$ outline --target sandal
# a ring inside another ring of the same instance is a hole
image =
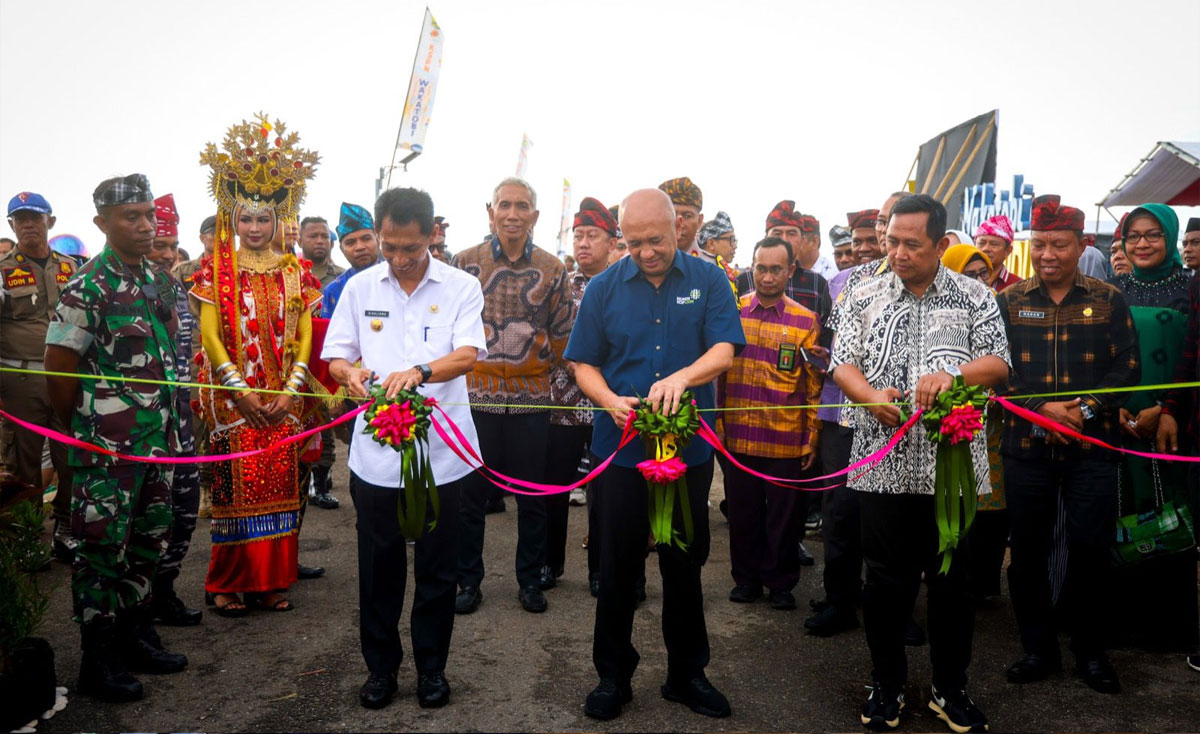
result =
[[[246,601],[249,606],[255,609],[272,612],[287,612],[291,611],[295,608],[288,599],[281,594],[276,592],[269,592],[265,593],[246,594]]]
[[[233,618],[243,617],[248,614],[249,610],[245,603],[235,594],[231,594],[217,593],[212,595],[211,600],[217,614],[224,617]],[[220,603],[221,598],[226,600],[224,604]]]

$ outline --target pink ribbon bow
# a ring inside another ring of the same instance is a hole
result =
[[[638,464],[636,466],[648,482],[656,484],[668,484],[681,478],[686,474],[687,466],[678,456],[666,460],[660,461],[653,459],[649,459]]]
[[[940,426],[940,431],[942,435],[947,437],[952,445],[965,441],[970,441],[978,431],[982,430],[982,412],[971,404],[954,407],[942,420]]]

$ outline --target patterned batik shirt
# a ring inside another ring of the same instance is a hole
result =
[[[841,365],[855,365],[874,389],[892,387],[914,395],[919,378],[953,365],[960,365],[991,355],[1011,365],[1004,325],[994,296],[987,286],[939,266],[934,280],[920,299],[908,290],[895,272],[859,282],[844,302],[830,370],[833,375]],[[873,468],[848,484],[858,491],[902,494],[933,494],[936,449],[918,425]],[[879,423],[866,408],[858,407],[845,410],[854,414],[855,431],[851,459],[855,462],[884,447],[896,431]],[[990,493],[989,474],[985,431],[980,431],[970,443],[979,494]]]
[[[741,298],[739,305],[746,346],[734,359],[732,366],[720,379],[718,385],[719,406],[728,409],[721,414],[727,447],[733,452],[754,457],[785,459],[800,458],[813,453],[820,424],[813,410],[792,408],[762,411],[763,406],[790,406],[815,405],[820,397],[822,376],[804,361],[798,350],[812,348],[818,341],[820,326],[816,313],[785,297],[771,306],[762,305],[755,294]]]
[[[493,413],[525,413],[546,412],[545,406],[550,399],[550,370],[562,357],[575,319],[575,309],[568,287],[565,267],[555,256],[528,241],[517,261],[511,261],[504,253],[497,237],[459,253],[453,265],[479,278],[485,301],[483,316],[488,352],[486,359],[477,362],[467,378],[472,410]]]
[[[555,410],[551,412],[550,421],[552,425],[577,426],[591,426],[593,422],[593,404],[583,393],[563,360],[553,366],[550,373],[550,392],[552,405],[575,408],[571,410]],[[572,271],[567,277],[573,304],[577,312],[590,277],[579,271]]]
[[[1011,344],[1013,364],[1007,392],[1015,396],[1076,390],[1089,390],[1136,385],[1140,379],[1140,358],[1136,330],[1125,295],[1115,287],[1077,272],[1074,285],[1058,304],[1053,301],[1037,275],[1005,289],[997,298]],[[1047,444],[1040,428],[1036,437],[1032,423],[1006,411],[1006,425],[1000,451],[1006,457],[1031,460],[1093,458],[1118,462],[1120,454],[1076,440],[1065,446]],[[1129,397],[1127,393],[1103,393],[1078,395],[1094,416],[1084,421],[1082,433],[1119,446],[1122,442],[1118,411]],[[1014,399],[1029,410],[1037,411],[1049,398]],[[1074,396],[1065,396],[1056,400],[1069,400]]]
[[[45,341],[80,354],[79,374],[107,377],[128,377],[159,381],[176,381],[176,341],[178,334],[175,294],[169,275],[155,271],[145,258],[137,269],[125,265],[109,247],[79,269],[78,274],[63,290]],[[141,456],[170,456],[180,454],[178,419],[174,390],[168,385],[101,379],[82,379],[72,419],[72,434],[78,439],[120,453]],[[110,465],[116,461],[102,454],[71,448],[70,464],[85,467]]]

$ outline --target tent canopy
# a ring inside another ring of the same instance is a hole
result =
[[[1114,188],[1099,202],[1099,206],[1135,206],[1148,202],[1161,202],[1169,205],[1186,206],[1200,206],[1200,142],[1160,141],[1148,155]]]

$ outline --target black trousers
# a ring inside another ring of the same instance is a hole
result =
[[[376,486],[351,473],[350,494],[355,507],[358,548],[360,643],[365,662],[372,673],[395,674],[403,658],[403,649],[398,629],[402,614],[407,578],[406,538],[401,534],[397,518],[398,488]],[[410,619],[411,640],[416,668],[421,674],[445,670],[455,617],[456,577],[455,543],[459,501],[468,477],[439,486],[440,514],[435,528],[417,540],[415,546],[414,577],[415,589]]]
[[[953,554],[953,563],[946,575],[939,574],[942,558],[937,552],[938,540],[933,495],[859,493],[863,553],[866,566],[866,580],[862,598],[865,634],[872,659],[874,681],[890,690],[901,690],[907,681],[907,661],[904,638],[905,629],[911,617],[923,574],[928,587],[928,631],[933,683],[940,691],[965,689],[967,668],[971,658],[975,610],[968,593],[967,570],[970,547],[970,532],[962,540]]]
[[[636,600],[636,582],[643,572],[649,531],[648,490],[645,480],[636,469],[612,465],[595,481],[595,532],[600,536],[599,563],[600,584],[594,630],[593,661],[601,679],[630,681],[640,658],[631,640]],[[707,498],[713,475],[713,460],[687,469],[688,498],[694,523],[694,539],[686,552],[674,547],[660,546],[657,553],[663,586],[662,629],[668,656],[668,677],[673,680],[687,680],[702,672],[708,663],[710,654],[705,621],[700,574],[710,549]],[[681,509],[677,506],[674,527],[682,527]]]
[[[580,478],[578,469],[590,443],[592,432],[592,425],[569,426],[551,424],[548,431],[545,474],[547,483],[561,485],[569,484]],[[547,509],[547,539],[546,562],[552,570],[562,568],[565,564],[569,507],[569,493],[563,492],[545,498]]]
[[[472,410],[472,417],[477,431],[482,458],[493,469],[516,478],[537,482],[545,481],[546,451],[549,429],[549,416],[548,412],[527,414],[496,414]],[[459,507],[458,550],[458,584],[462,587],[480,587],[485,573],[483,558],[485,530],[484,509],[493,485],[477,473],[472,473],[463,491]],[[518,537],[515,563],[516,579],[520,587],[538,586],[541,567],[546,564],[547,512],[545,498],[517,495]]]
[[[736,585],[766,585],[771,591],[790,591],[797,585],[800,574],[798,544],[803,534],[805,518],[800,508],[808,503],[804,489],[777,486],[730,465],[731,472],[725,475],[730,538],[731,573]],[[802,475],[801,458],[775,459],[735,454],[735,458],[744,465],[759,472],[784,478],[798,478]]]
[[[975,515],[972,532],[972,551],[969,564],[970,587],[972,594],[979,598],[1000,595],[1003,560],[1007,548],[1009,532],[1009,519],[1007,507],[1005,509],[981,511]]]
[[[823,518],[822,531],[825,558],[823,573],[823,580],[827,601],[845,612],[852,612],[860,602],[862,587],[862,570],[863,560],[858,492],[847,487],[845,476],[837,478],[835,488],[823,492],[822,505]],[[830,421],[822,421],[819,455],[821,474],[828,474],[848,467],[854,430]]]
[[[1046,569],[1051,550],[1053,531],[1060,495],[1065,508],[1068,557],[1067,574],[1059,601],[1061,618],[1072,632],[1071,647],[1077,657],[1090,658],[1103,653],[1111,575],[1110,549],[1115,539],[1116,496],[1118,463],[1090,458],[1063,462],[1014,460],[1004,457],[1006,498],[1011,525],[1011,562],[1008,573],[1010,592],[1025,652],[1056,656],[1059,648],[1052,612],[1050,583]]]

